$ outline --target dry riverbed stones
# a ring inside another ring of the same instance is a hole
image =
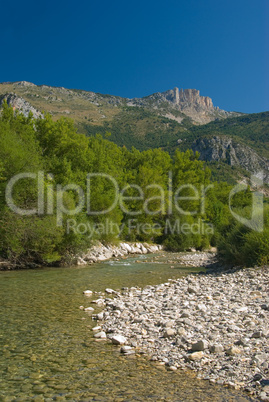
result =
[[[213,383],[222,384],[237,389],[242,388],[265,401],[269,399],[269,267],[238,270],[231,270],[224,273],[215,273],[200,275],[192,275],[155,286],[148,286],[142,289],[136,287],[124,288],[123,294],[110,292],[109,297],[104,300],[106,306],[102,314],[102,321],[95,336],[112,341],[124,355],[137,353],[149,355],[150,359],[166,366],[168,370],[187,369],[195,370],[200,378],[206,379]]]

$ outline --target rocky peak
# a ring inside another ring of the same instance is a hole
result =
[[[211,98],[209,97],[200,96],[200,91],[195,89],[180,89],[176,87],[173,90],[169,90],[161,94],[169,101],[173,103],[178,106],[182,110],[187,107],[192,106],[198,108],[212,110],[214,109],[213,103]]]
[[[233,116],[233,117],[239,115],[239,113],[227,112],[214,106],[211,98],[207,96],[201,96],[199,90],[193,89],[180,89],[176,87],[175,88],[164,92],[158,92],[152,95],[142,98],[133,98],[129,104],[131,106],[137,106],[150,107],[158,110],[163,113],[164,116],[178,121],[178,113],[180,113],[182,119],[187,116],[196,124],[205,124],[217,119],[221,119]]]
[[[35,87],[36,85],[30,82],[26,81],[20,81],[13,84],[17,86],[30,87]]]

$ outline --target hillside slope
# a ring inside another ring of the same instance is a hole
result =
[[[211,98],[202,96],[197,89],[180,89],[176,88],[160,93],[160,92],[141,98],[133,98],[133,99],[110,95],[105,95],[88,91],[68,89],[61,87],[53,87],[44,85],[38,86],[30,82],[22,81],[11,83],[0,83],[0,95],[11,94],[15,94],[31,104],[36,109],[40,112],[43,111],[51,113],[54,117],[65,116],[70,116],[78,123],[86,120],[92,125],[103,125],[103,121],[110,121],[125,107],[133,108],[142,107],[153,113],[166,118],[174,120],[180,123],[187,117],[195,124],[204,124],[219,118],[226,118],[232,116],[238,115],[238,113],[224,111],[214,106]]]
[[[176,149],[185,150],[189,148],[200,152],[201,158],[209,164],[216,178],[233,182],[258,170],[264,170],[267,179],[269,166],[269,112],[245,115],[238,113],[224,111],[214,106],[212,100],[208,97],[201,96],[198,90],[192,89],[180,90],[176,88],[163,92],[158,92],[143,98],[125,98],[86,91],[47,86],[45,85],[37,86],[32,83],[23,81],[12,83],[0,83],[0,105],[5,98],[9,104],[26,115],[31,111],[35,117],[40,117],[42,111],[52,114],[54,121],[61,117],[69,117],[73,119],[79,131],[89,136],[99,133],[119,145],[129,148],[133,146],[140,150],[152,148],[162,148],[173,154]]]

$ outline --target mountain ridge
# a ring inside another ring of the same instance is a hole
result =
[[[27,81],[0,83],[0,106],[4,99],[15,109],[27,115],[31,111],[35,117],[42,117],[41,112],[50,113],[55,121],[62,116],[72,118],[79,132],[89,136],[100,134],[105,136],[120,146],[133,147],[142,150],[153,148],[161,148],[171,153],[178,149],[183,151],[187,149],[199,150],[201,157],[209,165],[217,179],[226,179],[233,182],[243,175],[247,176],[255,170],[262,168],[265,172],[265,181],[269,182],[269,112],[264,112],[253,114],[246,114],[235,112],[228,112],[215,107],[211,98],[201,95],[197,89],[182,89],[176,88],[162,92],[157,92],[142,98],[126,98],[89,91],[44,85],[39,86]]]
[[[96,93],[92,91],[88,91],[76,89],[67,89],[63,87],[56,87],[44,85],[39,85],[26,81],[19,81],[15,82],[6,82],[0,83],[0,94],[4,95],[1,89],[5,88],[9,92],[13,93],[19,97],[23,92],[27,97],[37,95],[42,98],[42,92],[51,92],[51,98],[48,94],[45,99],[51,101],[62,101],[61,94],[68,97],[72,96],[77,98],[81,98],[98,107],[102,101],[106,106],[116,107],[114,106],[125,107],[143,107],[147,109],[154,110],[158,114],[169,119],[175,120],[180,124],[187,116],[195,124],[205,124],[214,120],[240,115],[240,113],[226,111],[214,106],[211,98],[207,96],[201,96],[199,90],[195,89],[180,89],[176,87],[164,92],[159,92],[140,98],[128,98],[112,95]],[[26,97],[25,101],[30,101]],[[66,112],[64,109],[62,113]]]

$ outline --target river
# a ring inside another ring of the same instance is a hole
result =
[[[84,267],[56,268],[0,272],[0,296],[1,300],[0,319],[1,326],[0,339],[1,354],[0,361],[1,376],[0,381],[0,400],[4,402],[11,401],[86,401],[242,401],[250,401],[248,394],[212,384],[206,381],[198,380],[193,372],[168,372],[163,366],[159,366],[142,356],[121,356],[117,348],[108,342],[95,342],[91,329],[96,324],[87,313],[78,308],[82,305],[86,307],[91,306],[90,299],[83,295],[83,291],[87,289],[101,293],[106,288],[120,289],[123,287],[152,285],[164,282],[171,278],[175,278],[190,272],[189,268],[171,269],[169,262],[169,254],[162,257],[151,255],[131,257],[123,260],[106,262]]]

